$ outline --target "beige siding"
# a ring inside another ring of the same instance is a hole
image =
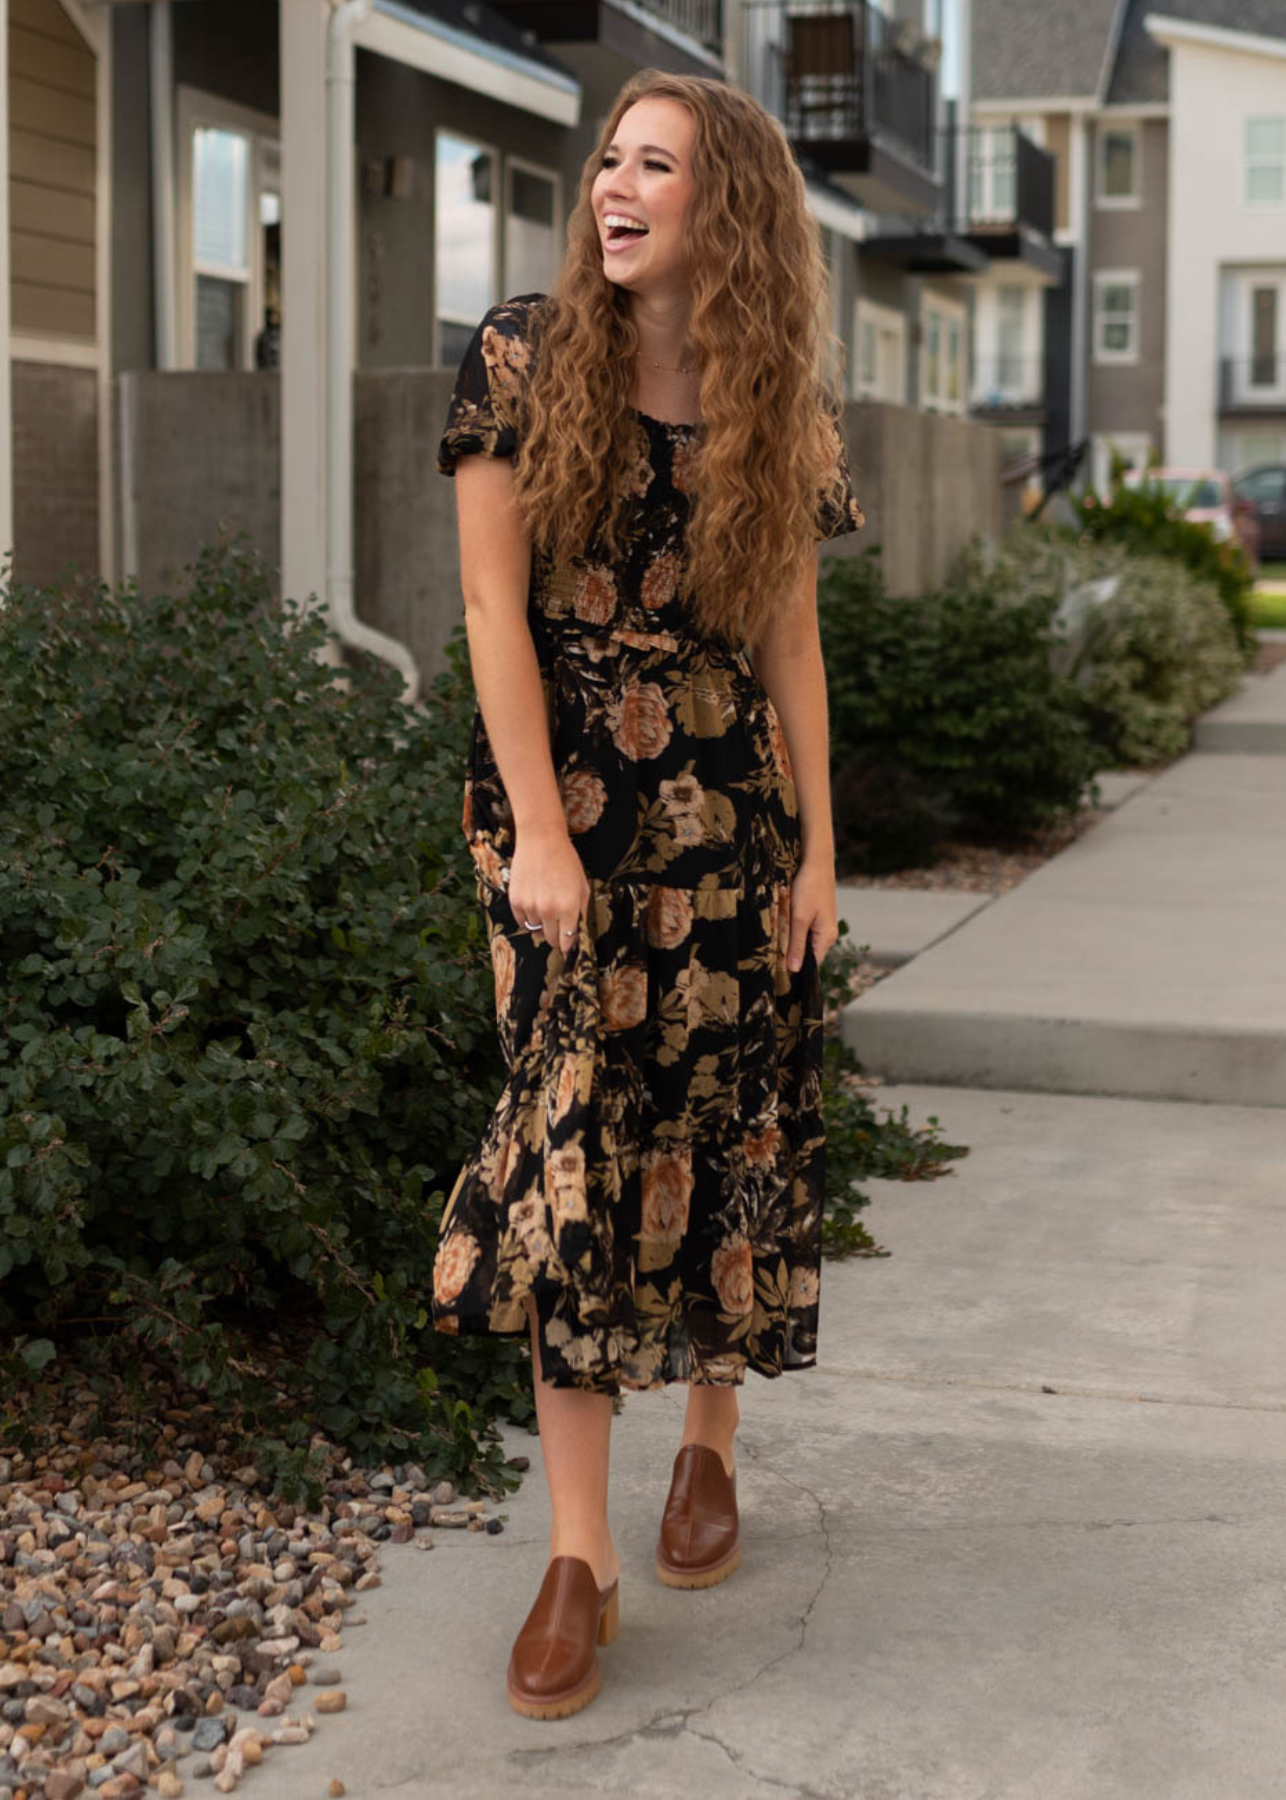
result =
[[[12,328],[92,341],[96,324],[95,208],[96,72],[94,55],[56,0],[9,0],[9,56],[11,263]]]
[[[1064,113],[1047,115],[1045,121],[1045,147],[1055,159],[1055,193],[1054,214],[1056,230],[1066,229],[1069,224],[1069,173],[1070,117]]]

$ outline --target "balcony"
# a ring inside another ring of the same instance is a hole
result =
[[[564,57],[581,73],[575,50],[584,45],[595,68],[597,52],[607,52],[609,81],[620,83],[638,68],[652,66],[671,72],[720,76],[724,73],[723,0],[620,0],[516,0],[490,0],[490,7],[518,29],[563,52],[571,46],[571,55]]]
[[[1063,278],[1063,257],[1053,242],[1055,223],[1055,159],[1016,126],[952,126],[942,131],[946,232],[960,234],[994,260],[1018,260],[1056,284]],[[964,210],[959,216],[957,171],[963,166]]]
[[[914,30],[888,19],[870,0],[829,0],[806,5],[799,0],[745,0],[742,80],[757,100],[780,119],[800,161],[823,171],[870,209],[879,212],[930,214],[940,208],[941,195],[936,172],[937,54],[932,42],[921,42]]]
[[[1045,369],[1042,357],[1002,354],[975,358],[969,389],[969,406],[972,414],[997,423],[1040,423],[1044,416]]]
[[[1260,414],[1286,414],[1286,351],[1271,350],[1256,355],[1222,356],[1219,360],[1219,413],[1225,416],[1244,416]]]

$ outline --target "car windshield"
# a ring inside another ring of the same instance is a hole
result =
[[[1221,484],[1213,479],[1187,475],[1160,475],[1154,472],[1136,474],[1130,482],[1132,486],[1145,485],[1162,489],[1177,505],[1190,509],[1213,509],[1225,503]]]

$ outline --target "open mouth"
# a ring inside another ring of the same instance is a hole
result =
[[[620,248],[647,235],[647,227],[636,221],[629,221],[622,215],[609,214],[604,218],[605,234],[605,241],[610,248]]]

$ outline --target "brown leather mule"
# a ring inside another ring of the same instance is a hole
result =
[[[662,1517],[655,1559],[656,1574],[665,1585],[682,1588],[709,1587],[729,1577],[741,1560],[735,1471],[729,1476],[717,1451],[707,1446],[691,1443],[682,1446],[676,1457],[670,1487]]]
[[[611,1644],[619,1630],[619,1579],[600,1592],[587,1560],[560,1554],[549,1561],[538,1595],[515,1641],[506,1677],[509,1702],[522,1715],[535,1718],[557,1718],[572,1714],[590,1703],[600,1690],[602,1678],[595,1645]]]

